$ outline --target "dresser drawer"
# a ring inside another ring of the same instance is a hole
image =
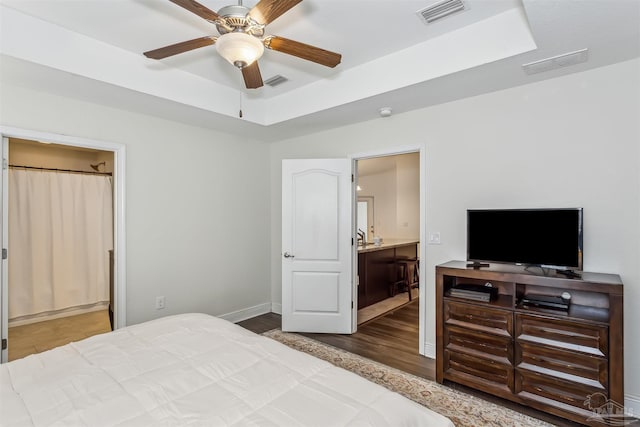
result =
[[[584,386],[604,392],[608,387],[608,360],[602,357],[533,344],[525,341],[517,342],[515,348],[515,363],[516,367],[569,382],[573,382],[580,387]]]
[[[513,333],[513,313],[510,311],[491,308],[483,305],[474,305],[449,301],[445,301],[443,310],[444,322],[446,326],[453,325],[478,331],[482,331],[498,335],[512,337]]]
[[[481,356],[490,358],[501,363],[512,365],[514,360],[513,353],[513,340],[509,337],[502,335],[496,335],[481,331],[477,331],[468,329],[454,325],[448,325],[445,330],[444,344],[445,348],[453,352],[462,352],[470,354],[477,354]]]
[[[474,387],[485,391],[510,394],[513,392],[514,376],[514,370],[512,364],[505,364],[490,358],[486,358],[475,355],[455,351],[445,350],[444,355],[444,372],[446,378],[458,382],[462,380],[464,384],[470,385],[472,382]]]
[[[515,368],[514,393],[524,400],[536,402],[544,407],[551,406],[587,417],[594,414],[585,407],[585,402],[592,394],[601,393],[606,397],[608,392],[599,387],[592,387],[570,381],[566,381],[535,372],[530,371],[526,369]]]
[[[603,357],[609,353],[608,338],[608,328],[604,326],[575,322],[565,319],[546,318],[520,313],[516,313],[515,339],[519,342],[528,342]]]

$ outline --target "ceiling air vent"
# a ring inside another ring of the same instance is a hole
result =
[[[445,0],[433,4],[416,12],[420,18],[426,24],[431,24],[446,17],[464,10],[465,6],[462,0]]]
[[[269,86],[274,87],[283,83],[287,82],[288,80],[287,78],[281,75],[277,75],[265,80],[264,83]]]
[[[583,49],[577,51],[571,52],[556,56],[524,64],[522,66],[525,73],[530,75],[568,66],[588,61],[588,49]]]

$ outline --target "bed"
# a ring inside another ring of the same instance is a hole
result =
[[[454,427],[450,420],[401,396],[345,370],[221,319],[203,314],[171,316],[124,328],[11,362],[0,366],[0,426],[143,426],[152,425],[173,426],[184,425],[207,426],[419,426]]]

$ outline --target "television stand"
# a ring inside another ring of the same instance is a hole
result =
[[[594,427],[602,426],[602,421],[594,416],[595,412],[584,403],[593,395],[603,396],[612,409],[624,405],[624,378],[623,285],[619,275],[587,272],[581,272],[582,279],[570,279],[561,275],[545,276],[526,271],[524,267],[494,263],[490,268],[474,269],[466,267],[468,261],[452,261],[436,267],[436,381],[441,384],[446,381],[460,384],[579,423]],[[497,294],[487,302],[457,290],[488,286],[488,282]]]
[[[491,267],[489,263],[473,262],[471,262],[471,263],[467,263],[466,266],[468,268],[479,269],[483,267],[487,268]]]

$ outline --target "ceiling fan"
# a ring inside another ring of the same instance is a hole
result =
[[[194,0],[169,0],[172,2],[216,25],[220,36],[207,36],[144,52],[147,58],[160,59],[214,44],[219,54],[232,64],[241,70],[247,89],[254,89],[264,86],[257,60],[263,55],[264,47],[333,68],[340,63],[342,55],[282,37],[271,35],[264,37],[265,27],[280,16],[303,0],[261,0],[251,9],[243,6],[240,0],[238,5],[224,6],[216,13]]]

